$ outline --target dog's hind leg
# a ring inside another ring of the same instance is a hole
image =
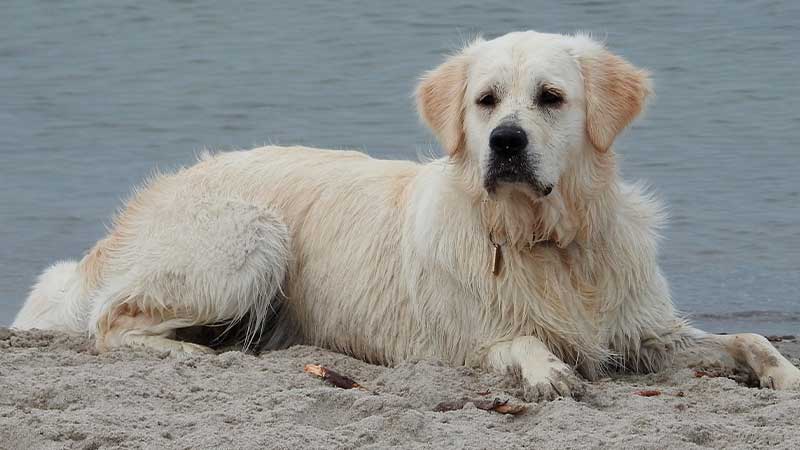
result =
[[[173,340],[176,329],[198,325],[227,324],[232,325],[248,319],[245,348],[257,339],[276,299],[280,297],[289,259],[289,240],[287,228],[275,212],[237,199],[217,198],[194,193],[180,183],[177,189],[151,187],[131,202],[117,221],[110,237],[100,243],[106,256],[102,271],[103,284],[92,297],[93,310],[89,322],[96,336],[98,351],[125,345],[145,346],[161,350],[185,352],[207,352],[208,348]]]
[[[189,342],[185,342],[174,339],[174,326],[179,323],[168,320],[156,314],[146,313],[124,304],[116,309],[114,317],[101,339],[98,335],[98,349],[105,350],[112,348],[127,346],[134,347],[144,347],[159,351],[174,353],[215,353],[212,349],[206,346]]]

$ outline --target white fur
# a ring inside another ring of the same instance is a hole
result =
[[[88,312],[88,301],[78,269],[78,263],[74,261],[63,261],[55,264],[47,269],[39,278],[22,309],[18,313],[12,327],[22,329],[50,329],[75,333],[87,330]]]
[[[19,328],[55,328],[93,333],[100,349],[135,344],[173,350],[204,351],[170,340],[174,329],[190,325],[237,321],[249,313],[252,338],[275,300],[284,302],[278,320],[268,332],[288,343],[312,343],[375,362],[391,364],[413,357],[436,357],[450,362],[520,372],[533,399],[578,393],[581,388],[570,367],[591,378],[610,367],[655,370],[670,362],[675,351],[717,339],[689,327],[675,313],[667,284],[657,264],[658,229],[662,215],[660,205],[641,188],[620,180],[607,139],[636,116],[643,105],[621,105],[602,95],[617,86],[595,80],[606,63],[642,84],[630,96],[649,93],[647,77],[611,54],[587,37],[514,32],[493,41],[477,41],[447,62],[460,66],[429,74],[419,91],[421,112],[452,155],[425,164],[377,160],[356,152],[274,147],[206,156],[195,166],[150,182],[128,203],[111,232],[79,263],[62,263],[44,273],[13,325]],[[505,185],[491,197],[483,189],[490,131],[510,116],[531,136],[530,158],[537,160],[539,177],[556,188],[545,198],[524,185]],[[568,98],[562,109],[546,112],[532,105],[533,94],[541,82],[556,84]],[[505,96],[493,113],[480,110],[474,100],[488,84],[501,85]],[[455,96],[440,98],[433,77],[444,76],[456,81],[462,68],[464,79]],[[489,269],[492,250],[490,231],[504,241],[502,270],[497,277]],[[625,123],[590,124],[592,100]],[[800,375],[783,364],[784,386],[798,382]],[[428,112],[432,97],[435,102],[460,102]]]

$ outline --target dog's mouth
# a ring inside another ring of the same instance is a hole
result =
[[[499,188],[503,186],[515,187],[533,191],[538,196],[547,196],[552,192],[553,186],[539,182],[535,174],[535,171],[527,159],[521,158],[493,158],[489,162],[484,181],[484,187],[488,193],[492,196],[496,195]]]

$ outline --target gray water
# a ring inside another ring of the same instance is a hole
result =
[[[610,48],[654,72],[657,95],[647,114],[617,144],[627,179],[646,179],[670,206],[671,218],[660,256],[678,306],[703,326],[714,331],[752,330],[767,333],[800,332],[800,182],[800,85],[797,78],[800,56],[800,2],[649,1],[631,2],[591,0],[550,2],[519,1],[443,2],[312,1],[276,2],[159,1],[155,2],[4,0],[0,8],[0,325],[10,323],[38,272],[57,259],[77,258],[101,237],[120,200],[155,168],[166,170],[192,163],[195,154],[204,148],[229,149],[272,143],[362,149],[375,156],[412,159],[437,145],[417,120],[410,96],[417,76],[478,31],[488,37],[523,28],[554,32],[590,31],[607,39]]]

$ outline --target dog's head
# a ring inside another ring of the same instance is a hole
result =
[[[529,32],[514,32],[489,41],[477,40],[424,76],[417,89],[417,101],[420,114],[450,155],[470,166],[478,184],[492,196],[511,191],[522,191],[535,200],[548,196],[587,152],[606,153],[617,135],[639,114],[650,91],[648,74],[606,50],[603,45],[583,35],[570,36]]]

